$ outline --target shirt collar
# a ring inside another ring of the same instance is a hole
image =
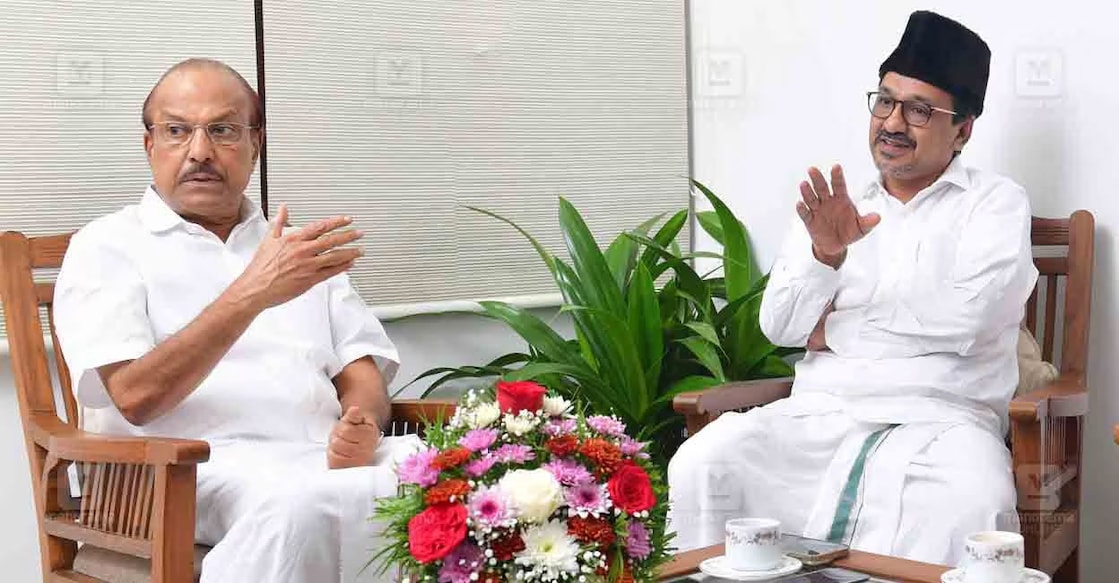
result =
[[[139,205],[139,215],[144,226],[154,233],[166,231],[180,225],[185,225],[186,221],[171,209],[159,194],[155,190],[153,185],[148,185]],[[263,214],[259,206],[246,196],[242,202],[240,224],[247,224],[259,220],[263,220]]]
[[[931,192],[939,188],[944,184],[951,184],[963,190],[967,190],[972,187],[970,175],[963,163],[960,155],[956,155],[939,177],[930,186],[925,188],[919,194],[927,192]],[[885,188],[880,174],[871,187],[881,195],[888,196],[888,192]]]

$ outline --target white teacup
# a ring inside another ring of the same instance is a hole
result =
[[[783,556],[780,540],[781,536],[780,522],[774,519],[760,518],[739,518],[726,521],[725,554],[728,564],[732,569],[747,571],[761,571],[775,568],[781,564]]]
[[[1021,534],[999,531],[986,531],[966,536],[964,554],[960,567],[963,583],[1020,583],[1025,572],[1024,559],[1024,540]]]

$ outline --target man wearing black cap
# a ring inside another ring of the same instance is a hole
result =
[[[963,536],[980,530],[1016,530],[1016,498],[1009,453],[1004,445],[1009,403],[1017,383],[1016,345],[1023,308],[1038,276],[1031,259],[1029,202],[1024,189],[1008,179],[964,166],[960,156],[983,109],[991,53],[980,37],[957,22],[928,11],[912,14],[899,45],[879,68],[879,87],[867,95],[870,117],[869,142],[880,179],[860,190],[848,192],[841,167],[832,167],[829,181],[814,167],[800,187],[798,218],[773,268],[759,316],[763,331],[776,345],[808,347],[808,355],[797,364],[792,397],[746,413],[724,415],[685,443],[670,465],[671,524],[681,549],[721,542],[725,519],[739,516],[769,516],[780,519],[786,531],[846,543],[857,549],[953,565],[963,549]]]

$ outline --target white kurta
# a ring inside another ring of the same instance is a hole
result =
[[[727,414],[687,441],[670,463],[671,519],[680,549],[721,542],[726,518],[758,514],[780,518],[788,530],[817,538],[839,538],[859,549],[942,563],[955,563],[967,532],[992,528],[1016,529],[1015,501],[1010,456],[1004,445],[1009,403],[1017,383],[1016,342],[1024,305],[1037,277],[1031,255],[1029,202],[1023,188],[1002,177],[966,168],[956,158],[937,181],[905,205],[888,195],[879,182],[851,195],[861,213],[878,212],[883,220],[867,237],[851,246],[838,272],[815,260],[805,226],[797,218],[771,272],[760,315],[762,330],[777,345],[803,347],[829,301],[836,307],[824,326],[830,352],[811,352],[797,364],[792,397],[744,414]]]
[[[203,566],[204,583],[276,580],[298,582],[351,580],[369,556],[369,523],[372,497],[394,494],[396,483],[390,464],[419,446],[416,438],[388,438],[378,452],[379,466],[329,472],[325,453],[328,434],[342,412],[332,378],[347,364],[366,355],[373,356],[388,383],[398,367],[397,350],[343,274],[315,286],[301,296],[260,314],[197,389],[173,410],[140,428],[127,422],[113,404],[95,370],[99,366],[140,357],[190,322],[243,272],[269,227],[257,206],[246,200],[241,219],[225,243],[199,226],[183,220],[149,187],[140,202],[92,222],[74,235],[56,284],[55,311],[58,333],[84,413],[84,428],[103,433],[202,439],[211,444],[211,461],[198,466],[198,542],[216,545]]]

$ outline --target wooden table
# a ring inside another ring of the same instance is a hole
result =
[[[942,574],[950,570],[948,567],[852,550],[847,557],[835,561],[832,566],[841,567],[899,583],[940,583]],[[724,554],[723,544],[681,553],[672,561],[660,569],[660,580],[666,581],[698,572],[699,565],[703,560]]]

